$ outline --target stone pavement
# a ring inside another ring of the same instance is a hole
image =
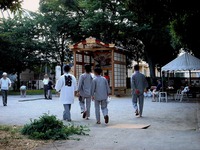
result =
[[[91,105],[91,115],[90,120],[85,120],[81,117],[78,99],[76,98],[71,111],[72,119],[72,123],[76,125],[87,125],[90,129],[89,136],[78,136],[81,141],[73,140],[55,141],[54,143],[38,148],[38,150],[112,150],[200,150],[200,105],[197,101],[183,102],[179,102],[169,101],[168,103],[162,102],[151,102],[151,99],[145,98],[143,117],[141,118],[135,118],[131,102],[131,97],[127,96],[128,97],[112,97],[112,99],[108,106],[110,119],[110,122],[105,126],[103,118],[101,115],[101,125],[96,125],[95,115],[94,114],[94,104]],[[4,107],[0,102],[0,124],[15,125],[23,125],[30,122],[30,119],[38,119],[42,114],[47,113],[55,115],[60,119],[62,119],[63,106],[55,95],[52,100],[47,100],[43,99],[43,95],[39,95],[33,96],[27,95],[26,99],[19,96],[8,96],[8,106]],[[139,129],[127,128],[131,125],[139,125],[142,124],[152,124],[148,129]],[[124,127],[115,128],[114,126],[124,124]],[[69,123],[64,121],[65,125]]]

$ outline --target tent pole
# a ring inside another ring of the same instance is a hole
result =
[[[161,80],[162,84],[162,93],[164,91],[163,78],[163,72],[161,71],[162,72],[162,76]]]
[[[191,70],[189,70],[189,76],[190,86],[191,84]]]

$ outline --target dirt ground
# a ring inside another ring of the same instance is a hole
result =
[[[3,150],[199,150],[200,142],[199,120],[200,108],[199,101],[188,101],[178,102],[170,99],[168,102],[152,102],[151,99],[145,99],[144,107],[143,118],[138,118],[134,116],[133,108],[131,102],[131,97],[112,97],[112,101],[108,104],[110,121],[107,126],[104,123],[102,115],[101,125],[96,125],[94,109],[94,104],[91,105],[91,115],[90,120],[84,120],[81,115],[78,100],[75,100],[75,102],[72,106],[71,112],[72,116],[72,123],[76,125],[85,125],[89,127],[89,136],[78,136],[79,140],[72,140],[56,141],[48,143],[45,141],[34,141],[23,138],[25,137],[20,137],[9,139],[14,135],[4,135],[0,132],[0,149]],[[0,106],[0,124],[15,125],[22,125],[29,122],[30,117],[31,119],[37,118],[43,114],[48,112],[55,115],[60,119],[62,118],[63,107],[55,96],[52,101],[42,100],[27,101],[21,102],[19,98],[14,96],[9,98],[9,105],[6,107]],[[152,125],[146,129],[141,129],[133,128],[133,125],[140,125],[148,124]],[[15,113],[12,113],[14,109]]]
[[[33,140],[26,138],[28,137],[23,136],[18,133],[14,133],[13,131],[13,133],[8,131],[0,131],[0,150],[33,150],[37,149],[37,148],[42,146],[42,145],[50,143],[50,141],[45,141]]]

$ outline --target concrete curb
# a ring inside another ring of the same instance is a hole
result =
[[[30,99],[18,100],[18,102],[19,102],[32,101],[44,99],[45,98],[33,98],[35,99]]]

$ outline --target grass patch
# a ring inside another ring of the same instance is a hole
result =
[[[40,90],[27,90],[26,94],[29,95],[43,95],[44,94],[44,90],[42,89]],[[10,90],[8,94],[11,95],[20,95],[20,91],[12,91]],[[52,90],[52,94],[56,94],[56,91],[54,90]]]
[[[77,135],[89,135],[85,132],[87,132],[90,130],[85,126],[76,126],[71,124],[67,125],[64,125],[62,121],[57,119],[56,116],[52,115],[49,115],[45,113],[45,114],[37,119],[31,120],[31,124],[27,124],[22,128],[21,132],[23,135],[27,135],[28,137],[32,139],[47,140],[62,140],[69,139],[69,136],[76,134]]]
[[[86,133],[90,130],[87,127],[83,126],[68,125],[64,125],[62,121],[57,119],[56,116],[45,114],[44,115],[34,120],[29,124],[27,124],[23,126],[16,126],[0,125],[0,149],[2,150],[6,149],[7,150],[32,150],[42,146],[43,145],[52,143],[55,140],[67,140],[65,139],[81,140],[77,137],[75,138],[71,137],[70,139],[70,136],[75,135],[89,135]]]
[[[29,139],[25,136],[23,136],[20,132],[22,128],[21,126],[16,126],[0,125],[0,149],[5,149],[9,150],[10,149],[14,150],[30,149],[34,149],[39,146],[49,142],[50,141],[45,141],[33,140]]]

